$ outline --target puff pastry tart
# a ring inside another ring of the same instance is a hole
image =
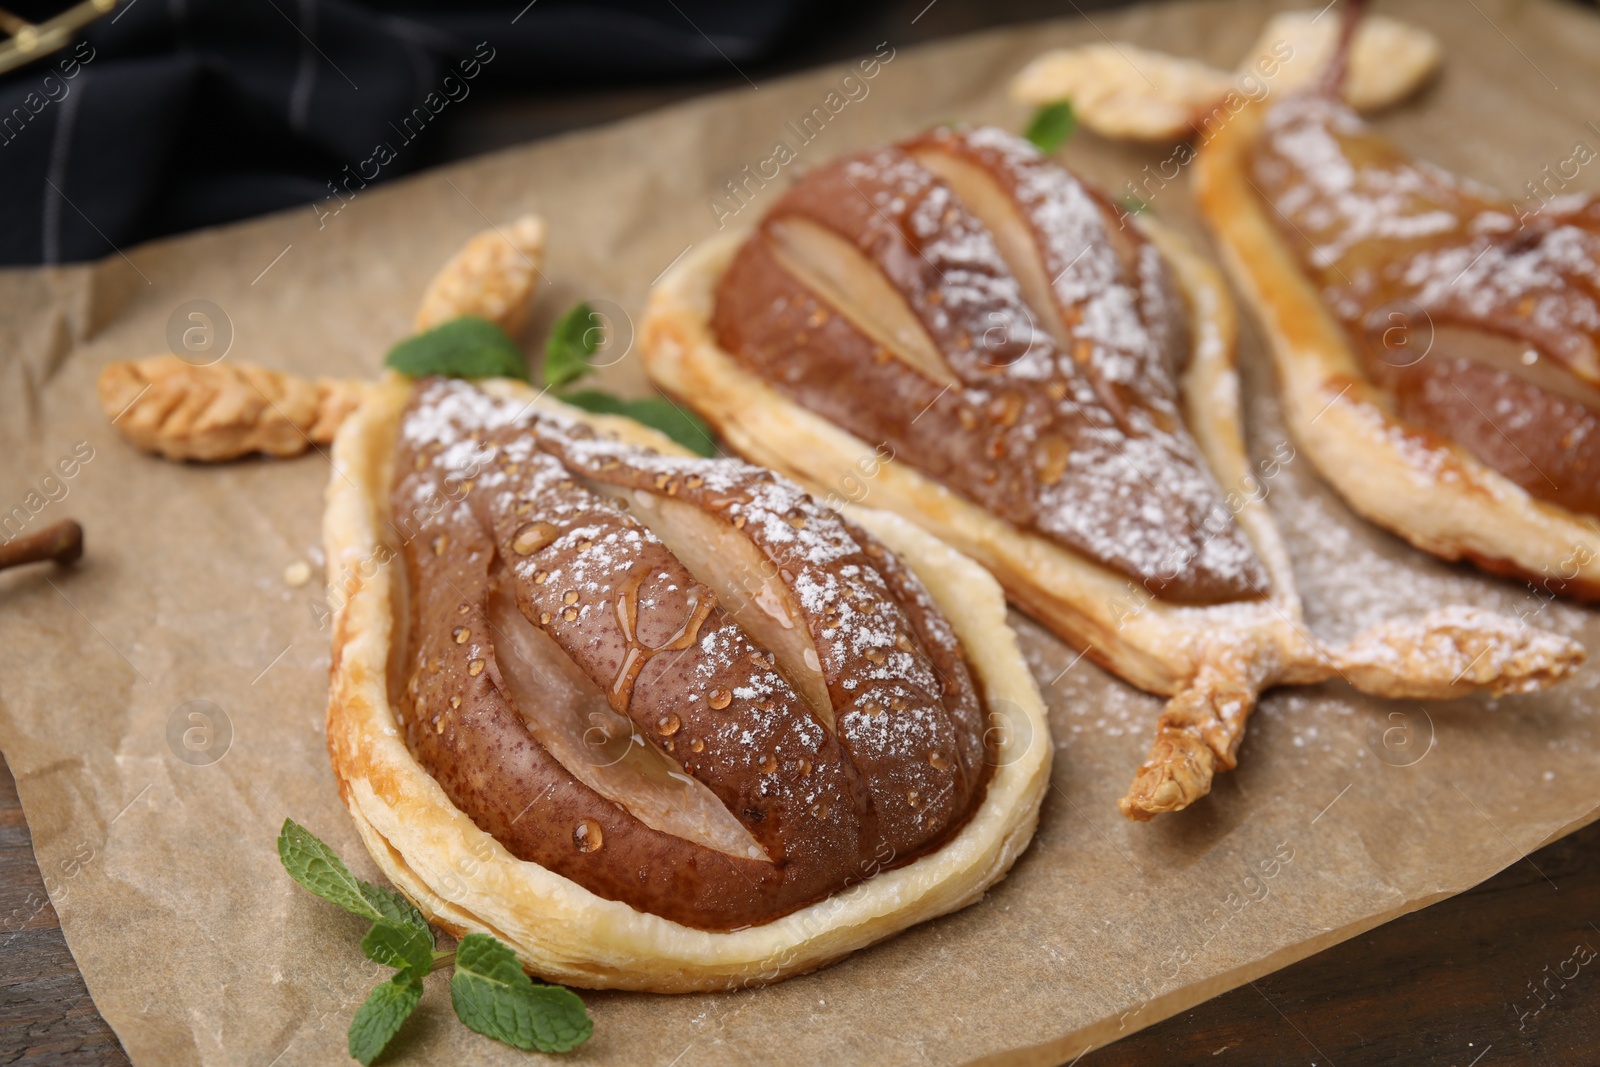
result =
[[[133,444],[174,459],[219,459],[333,443],[324,528],[334,632],[326,738],[341,793],[376,863],[437,924],[455,933],[488,932],[511,946],[532,972],[574,986],[674,992],[759,985],[813,969],[919,922],[967,905],[1005,875],[1035,829],[1052,753],[1042,703],[1005,618],[1004,594],[983,568],[890,513],[822,508],[794,483],[737,460],[699,460],[636,422],[571,409],[513,381],[307,381],[243,363],[191,366],[168,356],[108,365],[99,386],[106,413]],[[480,234],[434,278],[416,318],[419,330],[467,313],[516,329],[533,290],[545,227],[532,217]]]
[[[785,479],[740,461],[695,459],[637,423],[577,413],[514,382],[390,381],[373,390],[336,436],[325,524],[331,587],[339,593],[328,725],[329,751],[348,806],[380,867],[438,923],[456,932],[484,930],[512,944],[536,973],[579,986],[678,991],[756,984],[812,969],[919,921],[967,905],[1004,874],[1032,835],[1051,753],[1040,699],[1005,620],[1003,595],[983,569],[897,517],[863,510],[840,516]]]
[[[1118,228],[1115,208],[1022,140],[998,130],[940,128],[896,146],[853,155],[811,171],[777,202],[754,232],[703,243],[659,282],[640,333],[647,366],[658,383],[697,408],[739,452],[816,488],[898,511],[989,567],[1014,601],[1095,659],[1142,688],[1173,697],[1121,810],[1135,820],[1182,808],[1208,791],[1214,771],[1233,767],[1246,718],[1263,687],[1342,676],[1371,693],[1426,697],[1535,688],[1567,674],[1582,654],[1573,643],[1487,614],[1452,608],[1379,627],[1340,649],[1320,646],[1305,632],[1286,554],[1261,499],[1259,476],[1243,449],[1233,364],[1234,313],[1218,276],[1169,233]]]
[[[1242,113],[1202,149],[1197,165],[1199,202],[1237,282],[1262,322],[1277,364],[1288,422],[1312,460],[1355,510],[1426,551],[1539,583],[1549,593],[1591,600],[1600,595],[1600,199],[1574,196],[1554,198],[1535,211],[1402,154],[1328,93],[1310,93]]]

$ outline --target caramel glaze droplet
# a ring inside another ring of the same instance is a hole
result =
[[[1046,435],[1041,439],[1035,458],[1041,481],[1047,485],[1054,485],[1060,482],[1066,471],[1070,459],[1071,449],[1064,439],[1055,435]]]
[[[598,851],[603,845],[604,838],[601,826],[596,821],[585,819],[578,823],[573,832],[573,841],[579,851],[583,853],[592,853]]]
[[[681,719],[677,714],[669,713],[661,718],[658,722],[658,731],[663,737],[668,737],[678,732],[681,726]]]
[[[519,530],[512,542],[512,549],[520,555],[526,556],[545,548],[555,540],[559,532],[556,526],[548,522],[539,521],[530,523]]]
[[[718,689],[713,691],[708,698],[708,705],[715,710],[721,710],[725,709],[730,705],[732,698],[731,692],[725,689]]]

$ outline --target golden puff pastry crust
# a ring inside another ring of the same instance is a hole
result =
[[[1003,594],[981,567],[901,519],[877,511],[849,509],[848,516],[887,544],[920,578],[955,628],[991,714],[995,765],[984,798],[965,825],[938,849],[769,922],[727,932],[693,928],[600,896],[537,864],[517,859],[457,807],[411,753],[397,724],[389,683],[396,605],[403,596],[404,571],[384,533],[396,438],[410,383],[393,377],[379,386],[341,429],[335,442],[324,530],[336,610],[327,734],[330,754],[343,797],[376,863],[434,922],[455,933],[485,931],[512,945],[530,971],[573,986],[675,992],[755,986],[815,969],[916,923],[970,904],[1004,875],[1032,836],[1052,757],[1042,703],[1005,619]],[[680,449],[631,421],[575,412],[517,383],[493,380],[484,390],[586,422],[604,435],[673,455]]]

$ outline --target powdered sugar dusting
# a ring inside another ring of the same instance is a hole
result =
[[[1600,223],[1593,197],[1560,197],[1542,204],[1537,212],[1516,207],[1495,192],[1410,159],[1370,131],[1349,108],[1319,95],[1287,99],[1269,111],[1251,168],[1255,181],[1276,209],[1289,241],[1322,282],[1330,306],[1348,323],[1357,323],[1374,310],[1400,300],[1415,302],[1435,324],[1456,323],[1493,330],[1534,344],[1590,383],[1600,382]]]

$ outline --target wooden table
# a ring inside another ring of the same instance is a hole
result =
[[[1600,1063],[1600,955],[1565,983],[1558,972],[1572,973],[1575,946],[1600,953],[1600,823],[1550,845],[1467,893],[1380,927],[1076,1060],[1076,1067],[1146,1064],[1267,1065],[1425,1064],[1446,1067]],[[127,1063],[121,1047],[90,1001],[44,891],[10,770],[0,763],[0,1065]],[[537,99],[481,101],[434,145],[431,162],[441,162],[628,115],[737,82],[712,78],[692,84],[544,95]],[[898,0],[830,23],[829,31],[786,53],[781,62],[750,69],[763,76],[856,54],[887,36],[906,44],[1014,21],[1059,16],[1065,8],[1051,0],[996,0],[968,6],[956,1]],[[1109,6],[1106,0],[1083,0],[1078,9]]]

